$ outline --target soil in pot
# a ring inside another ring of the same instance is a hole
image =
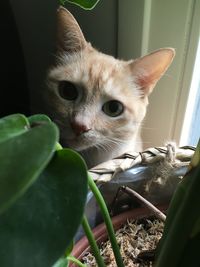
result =
[[[164,226],[164,223],[156,218],[151,217],[149,218],[144,218],[136,220],[130,220],[125,223],[116,233],[116,237],[120,248],[120,251],[124,261],[124,265],[127,267],[144,267],[149,266],[147,267],[153,266],[151,261],[146,257],[137,257],[142,251],[146,251],[155,249],[162,235],[163,230]],[[113,252],[110,243],[110,241],[106,241],[101,243],[100,247],[101,255],[103,256],[105,263],[107,267],[115,267],[116,265],[114,258]],[[97,265],[94,256],[88,251],[82,258],[84,263],[89,267],[96,267]]]

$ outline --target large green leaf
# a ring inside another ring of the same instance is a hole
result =
[[[24,193],[27,188],[31,185],[42,171],[52,156],[54,151],[55,145],[58,139],[58,131],[56,126],[52,123],[47,123],[40,126],[32,128],[15,136],[10,137],[0,143],[0,213],[3,211],[11,204],[20,196]],[[17,125],[19,125],[17,120]]]
[[[2,142],[8,139],[23,133],[27,131],[29,127],[29,123],[27,119],[24,115],[20,114],[14,114],[1,118],[0,121],[0,142]]]
[[[28,120],[30,124],[34,124],[34,123],[36,124],[44,122],[49,122],[51,121],[49,117],[47,115],[43,114],[35,114],[33,115],[29,117],[28,116]]]
[[[61,258],[51,267],[68,267],[68,263],[69,263],[67,259],[68,258],[63,258],[65,257]]]
[[[0,217],[0,266],[3,267],[26,267],[51,267],[65,252],[66,248],[70,245],[73,238],[82,219],[83,212],[87,193],[87,173],[85,165],[81,158],[74,152],[68,149],[64,149],[56,152],[50,163],[34,184],[30,187],[23,196],[19,199],[4,213]]]
[[[189,237],[186,244],[184,249],[184,253],[182,253],[178,267],[199,267],[200,265],[199,253],[200,241],[200,233],[199,233],[193,237]]]
[[[100,0],[60,0],[61,4],[63,4],[64,6],[65,2],[69,2],[77,5],[81,7],[82,8],[89,10],[94,8],[99,1]]]
[[[195,246],[199,247],[200,243],[200,207],[199,209],[200,195],[199,193],[200,187],[200,141],[191,162],[189,170],[186,174],[182,181],[179,185],[174,195],[170,205],[165,226],[163,235],[160,242],[158,252],[157,267],[169,267],[195,266],[199,266],[199,261],[197,262],[197,258]],[[191,263],[189,265],[185,264],[189,262]]]

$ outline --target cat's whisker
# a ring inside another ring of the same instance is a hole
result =
[[[123,145],[127,143],[127,141],[126,140],[122,140],[118,138],[109,138],[108,141],[114,144],[119,145]]]
[[[95,147],[99,153],[101,151],[108,152],[108,151],[105,144],[104,144],[99,143],[95,145]]]
[[[54,53],[55,63],[48,72],[47,85],[47,89],[44,96],[46,104],[44,107],[46,112],[59,127],[62,142],[80,152],[86,160],[87,164],[91,167],[117,156],[131,149],[141,149],[140,135],[139,128],[149,131],[156,131],[155,128],[146,127],[144,123],[144,119],[148,102],[148,97],[157,82],[165,72],[169,66],[174,56],[174,50],[169,48],[160,49],[136,60],[123,61],[99,52],[91,44],[87,42],[81,29],[72,14],[64,8],[59,8],[57,15],[57,27],[58,31],[56,43],[58,44],[55,55]]]

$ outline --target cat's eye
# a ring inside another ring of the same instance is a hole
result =
[[[76,100],[78,97],[78,91],[75,85],[72,83],[68,81],[60,81],[59,84],[58,88],[60,96],[65,99],[71,101]]]
[[[116,117],[122,114],[124,110],[124,107],[122,103],[116,100],[111,100],[105,103],[104,104],[102,108],[103,112],[107,115],[111,117]]]

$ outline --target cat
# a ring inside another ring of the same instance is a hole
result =
[[[142,57],[135,60],[123,61],[102,53],[93,48],[91,44],[87,42],[77,22],[71,13],[61,6],[57,11],[57,44],[56,61],[55,65],[51,67],[48,73],[48,84],[46,92],[46,99],[48,111],[48,115],[53,119],[60,129],[61,139],[62,144],[79,152],[85,160],[89,168],[120,155],[130,150],[135,151],[142,151],[142,142],[140,136],[141,124],[145,116],[148,103],[148,97],[156,84],[172,62],[175,52],[173,48],[164,48]]]

